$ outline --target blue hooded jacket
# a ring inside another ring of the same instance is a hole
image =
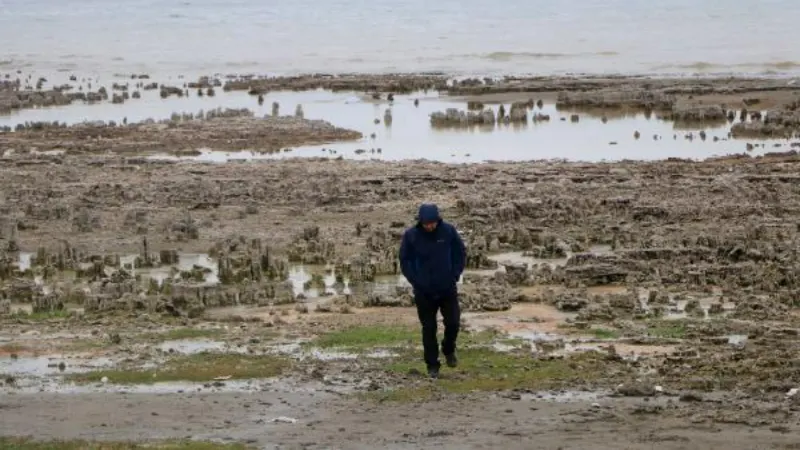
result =
[[[439,295],[454,291],[457,283],[465,267],[466,259],[466,251],[464,243],[455,227],[441,219],[437,205],[432,204],[424,204],[419,207],[418,223],[404,232],[399,253],[402,273],[414,288],[415,294],[420,295]],[[423,222],[437,221],[438,225],[432,232],[428,232],[422,226]]]

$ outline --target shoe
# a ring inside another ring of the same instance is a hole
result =
[[[435,379],[439,378],[439,370],[441,370],[437,367],[429,367],[428,370],[428,374],[430,378]]]
[[[451,353],[453,354],[445,355],[447,367],[453,368],[457,367],[458,362],[455,353]]]

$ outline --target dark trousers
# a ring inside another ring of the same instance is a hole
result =
[[[439,351],[437,339],[437,313],[441,310],[444,326],[444,338],[441,345],[443,355],[449,355],[454,353],[456,349],[456,340],[459,332],[460,322],[460,308],[457,291],[453,290],[452,292],[436,295],[415,295],[415,301],[419,319],[422,327],[422,338],[424,350],[424,359],[428,368],[441,366],[439,359]]]

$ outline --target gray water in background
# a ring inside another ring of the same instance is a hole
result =
[[[248,151],[235,152],[205,151],[198,156],[182,157],[154,155],[158,159],[178,159],[216,162],[293,157],[315,157],[392,160],[425,159],[451,163],[474,163],[492,160],[519,161],[556,158],[577,161],[653,160],[674,157],[698,159],[745,152],[748,141],[727,139],[730,124],[709,124],[693,129],[682,129],[673,123],[639,113],[610,118],[605,124],[600,117],[578,110],[580,123],[571,123],[572,110],[559,110],[550,102],[530,112],[550,115],[552,120],[545,122],[529,122],[524,126],[512,125],[443,129],[430,127],[430,113],[451,108],[466,109],[466,101],[439,95],[434,92],[397,95],[393,104],[365,101],[357,94],[317,90],[300,92],[284,91],[267,93],[263,105],[259,106],[255,97],[243,91],[221,92],[214,97],[199,97],[192,91],[188,97],[161,99],[157,91],[143,91],[141,99],[118,104],[108,102],[90,105],[80,102],[61,107],[26,109],[0,116],[0,126],[14,127],[23,122],[54,121],[72,124],[85,121],[112,120],[120,124],[125,117],[131,124],[150,118],[158,120],[167,119],[174,113],[194,113],[215,108],[249,108],[260,118],[271,113],[272,101],[279,102],[282,114],[293,114],[297,105],[302,105],[306,118],[326,120],[337,126],[360,131],[365,137],[356,141],[294,147],[291,151],[271,155]],[[748,154],[756,155],[771,151],[786,151],[800,144],[797,140],[753,140],[759,146]],[[391,109],[393,118],[391,127],[383,122],[384,112]],[[705,141],[699,137],[700,129],[708,135]],[[634,137],[636,130],[641,134],[640,140]],[[685,139],[692,132],[694,140]],[[416,107],[413,99],[421,99]],[[496,111],[499,105],[489,105]]]
[[[670,0],[658,2],[639,0],[512,0],[496,1],[474,0],[268,0],[0,0],[0,73],[20,70],[42,74],[54,71],[104,74],[137,72],[164,75],[211,73],[385,72],[444,71],[465,74],[657,73],[662,74],[722,73],[779,74],[800,72],[800,26],[800,3],[796,0]]]

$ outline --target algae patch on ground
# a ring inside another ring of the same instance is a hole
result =
[[[592,334],[598,339],[616,339],[620,337],[620,333],[616,330],[607,328],[592,328]]]
[[[58,319],[67,319],[73,316],[73,311],[62,309],[63,310],[58,310],[39,312],[16,311],[9,316],[12,320],[43,321]]]
[[[382,348],[396,347],[411,348],[421,347],[422,334],[419,326],[357,326],[343,329],[324,334],[311,341],[308,345],[323,348],[339,348],[351,350],[371,351]],[[496,342],[507,344],[521,344],[519,340],[510,338],[503,334],[493,331],[468,332],[461,330],[458,339],[459,346],[467,347],[478,346],[488,346]],[[439,339],[441,340],[444,330],[439,326]]]
[[[687,331],[687,322],[680,320],[655,320],[647,322],[648,330],[648,334],[653,337],[676,339],[682,339],[686,337]]]
[[[611,368],[605,355],[595,352],[580,353],[564,358],[538,359],[522,351],[500,352],[485,348],[467,348],[459,352],[459,366],[453,369],[443,367],[439,380],[428,382],[421,369],[425,366],[419,361],[419,355],[406,354],[387,365],[386,370],[391,373],[419,378],[422,383],[369,394],[370,397],[383,401],[423,401],[442,394],[464,394],[472,392],[505,391],[517,389],[528,390],[537,390],[552,389],[579,384],[589,385],[601,381],[603,377],[612,374],[616,376],[626,373],[629,369],[621,364]]]
[[[395,355],[387,360],[381,360],[379,369],[394,377],[403,378],[402,387],[364,394],[369,398],[380,400],[409,401],[426,400],[441,394],[462,394],[477,391],[501,391],[515,389],[536,390],[570,386],[576,383],[591,384],[609,373],[617,375],[628,370],[626,364],[610,362],[605,355],[597,352],[586,352],[563,358],[538,359],[519,340],[511,339],[505,334],[491,330],[476,332],[461,332],[458,341],[459,367],[452,369],[443,366],[440,379],[432,382],[424,375],[425,369],[422,358],[421,333],[418,327],[353,327],[320,336],[310,344],[322,347],[331,347],[367,350],[390,346],[396,349]],[[505,344],[509,350],[498,351],[494,344]]]
[[[143,370],[139,369],[123,370],[102,370],[72,375],[68,379],[79,383],[98,382],[107,377],[108,382],[116,384],[149,384],[159,382],[179,381],[194,382],[206,382],[222,377],[226,379],[247,379],[268,378],[280,375],[291,367],[291,361],[287,358],[271,355],[252,355],[209,353],[199,353],[174,358],[167,361],[163,366],[153,369]]]
[[[419,330],[411,327],[397,326],[369,326],[367,327],[351,327],[321,335],[311,342],[313,346],[324,348],[344,348],[360,350],[369,350],[382,347],[394,347],[406,345],[411,345],[422,337]]]
[[[192,328],[186,327],[184,328],[175,328],[160,332],[155,332],[145,333],[139,336],[140,338],[149,340],[160,341],[195,339],[218,337],[224,334],[224,330],[217,328]]]

